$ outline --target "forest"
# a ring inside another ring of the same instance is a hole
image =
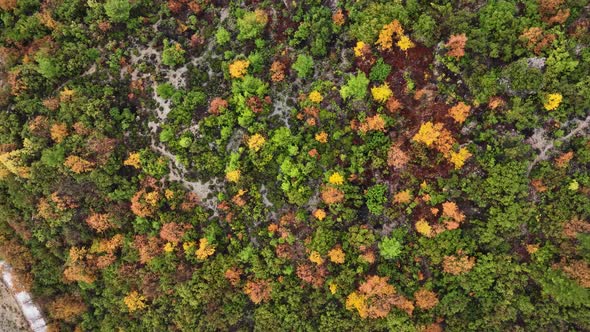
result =
[[[19,287],[29,292],[44,314],[48,331],[391,331],[414,332],[465,331],[590,331],[590,1],[581,0],[0,0],[0,259],[10,264]]]

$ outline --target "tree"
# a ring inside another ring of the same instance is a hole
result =
[[[75,173],[79,174],[81,173],[88,172],[94,169],[95,165],[95,163],[90,161],[88,161],[78,156],[73,156],[73,155],[67,157],[64,163],[64,165]]]
[[[297,58],[294,64],[293,62],[292,68],[297,72],[299,78],[305,78],[310,74],[312,73],[314,65],[314,62],[312,57],[307,55],[301,54],[297,56]]]
[[[383,83],[382,85],[373,87],[371,90],[372,95],[374,100],[383,103],[387,101],[392,95],[392,91],[389,87],[388,83]]]
[[[229,72],[231,77],[234,78],[240,78],[244,77],[247,73],[247,70],[250,64],[251,63],[247,60],[236,60],[230,64],[229,67]]]
[[[257,38],[264,29],[268,21],[268,17],[265,11],[261,9],[258,9],[253,12],[245,12],[242,17],[237,19],[237,25],[239,32],[237,38],[240,41]]]
[[[433,308],[439,303],[436,293],[433,292],[425,288],[421,288],[415,292],[414,296],[416,300],[416,305],[421,309],[428,310]]]
[[[123,300],[124,303],[130,312],[141,310],[147,307],[145,303],[145,297],[137,292],[138,291],[132,291],[125,296]]]
[[[244,288],[244,293],[248,295],[252,301],[256,304],[263,302],[268,302],[271,297],[271,292],[272,290],[270,282],[263,280],[257,280],[253,281],[248,281]]]
[[[462,124],[465,120],[469,114],[471,107],[462,102],[459,102],[458,104],[454,106],[448,111],[448,115],[455,120],[456,123]]]
[[[379,33],[378,41],[377,39],[376,45],[379,45],[380,48],[384,50],[389,50],[393,45],[393,38],[395,34],[396,39],[400,39],[404,34],[404,30],[398,20],[393,20],[392,22],[384,26]]]
[[[104,8],[107,15],[113,23],[120,23],[125,22],[129,18],[131,6],[129,0],[107,0],[105,3]]]
[[[109,219],[110,219],[110,214],[92,213],[91,215],[86,218],[86,223],[94,230],[99,233],[105,232],[107,230],[113,227],[113,225]]]
[[[384,238],[379,242],[378,246],[381,256],[386,259],[393,259],[397,258],[400,254],[402,250],[402,246],[400,242],[394,237],[388,237]]]
[[[445,256],[443,260],[443,271],[450,274],[455,275],[459,275],[465,273],[469,271],[474,267],[475,263],[475,258],[464,255],[460,256],[451,255],[449,256]]]
[[[362,100],[366,95],[368,86],[370,81],[369,80],[364,72],[358,71],[356,75],[350,75],[348,76],[346,85],[342,86],[340,90],[340,94],[343,99],[346,100],[351,97],[354,100]]]
[[[184,56],[186,52],[178,42],[170,43],[166,38],[163,43],[164,49],[162,53],[162,64],[173,67],[179,65],[184,64],[186,60]]]
[[[466,55],[464,50],[467,40],[466,34],[464,32],[463,34],[451,35],[448,41],[445,45],[449,50],[447,52],[447,56],[453,57],[458,59]]]
[[[433,123],[429,121],[422,124],[418,132],[414,135],[412,139],[417,142],[421,142],[427,146],[431,146],[438,138],[443,127],[444,126],[440,123],[433,124]]]

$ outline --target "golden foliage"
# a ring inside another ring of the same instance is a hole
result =
[[[469,271],[474,267],[475,263],[475,258],[473,257],[463,256],[459,257],[454,255],[450,256],[445,256],[443,259],[443,271],[450,274],[455,275],[459,275]]]
[[[331,293],[331,294],[335,294],[337,291],[338,287],[336,283],[331,282],[329,285],[329,289]]]
[[[342,185],[344,182],[344,178],[340,173],[336,172],[335,172],[329,177],[328,181],[330,184],[337,185]]]
[[[137,310],[141,310],[147,307],[145,303],[145,297],[137,292],[138,291],[133,291],[128,294],[128,295],[124,297],[123,301],[124,303],[127,307],[130,312],[136,311]]]
[[[349,294],[346,301],[346,310],[356,310],[361,318],[382,318],[388,315],[393,306],[405,311],[410,315],[412,314],[414,307],[412,302],[400,295],[397,295],[395,288],[387,283],[388,277],[369,276],[365,282],[359,286],[358,291]]]
[[[66,294],[58,297],[49,303],[48,308],[51,317],[59,320],[63,320],[68,322],[72,322],[75,318],[79,316],[83,313],[87,311],[87,306],[81,298],[77,296]]]
[[[311,92],[308,97],[309,100],[314,103],[321,103],[323,100],[323,96],[317,91],[315,90]]]
[[[247,72],[247,68],[249,67],[250,62],[246,60],[236,60],[229,65],[229,69],[230,75],[233,78],[240,78],[244,76]]]
[[[107,212],[107,214],[95,213],[93,213],[85,219],[86,223],[94,230],[99,233],[101,233],[113,227],[113,225],[110,221],[110,216]]]
[[[390,49],[393,45],[393,36],[395,35],[397,39],[401,38],[403,36],[404,32],[403,28],[398,20],[393,20],[392,22],[384,26],[380,32],[378,39],[376,43],[381,49],[386,50]]]
[[[250,297],[251,301],[257,304],[264,302],[268,302],[271,298],[272,287],[269,281],[263,280],[257,280],[255,281],[248,281],[244,288],[244,293]]]
[[[447,51],[447,55],[458,59],[464,56],[465,52],[464,48],[468,39],[465,33],[461,34],[451,35],[448,41],[445,45],[449,50]]]
[[[454,119],[456,123],[462,124],[466,119],[469,114],[471,107],[463,102],[459,102],[458,104],[449,109],[448,114],[450,117]]]
[[[387,101],[393,94],[393,93],[389,86],[387,82],[386,82],[382,84],[382,85],[371,88],[371,93],[374,100],[383,103]]]
[[[466,160],[472,156],[472,155],[466,148],[462,147],[458,152],[451,151],[449,155],[450,162],[454,164],[455,168],[456,169],[460,169],[464,164]]]
[[[10,11],[16,8],[17,6],[17,0],[0,0],[0,9],[2,9],[4,11]]]
[[[141,164],[140,153],[138,152],[134,152],[136,153],[130,153],[128,157],[124,162],[123,164],[126,166],[131,166],[137,169],[139,169],[141,168]]]
[[[358,41],[356,44],[356,45],[353,50],[356,57],[360,57],[364,55],[365,51],[368,47],[363,41]]]
[[[64,163],[64,165],[72,171],[77,174],[88,172],[94,169],[95,163],[90,161],[88,161],[78,156],[77,156],[72,155],[67,157]]]
[[[563,99],[563,96],[559,93],[551,93],[553,94],[548,94],[545,99],[544,106],[545,109],[549,111],[557,109],[560,105]]]
[[[422,124],[418,132],[414,135],[412,139],[417,142],[421,142],[427,146],[431,146],[438,138],[440,134],[440,132],[443,128],[443,124],[439,123],[434,124],[429,121]]]
[[[262,25],[266,25],[268,21],[268,16],[265,10],[261,9],[257,9],[254,11],[256,22]]]
[[[322,221],[326,216],[326,212],[322,209],[317,209],[313,212],[313,216],[320,221]]]
[[[60,102],[67,102],[72,100],[75,94],[75,90],[69,89],[66,87],[65,89],[60,92],[60,96],[59,98]]]
[[[418,220],[415,225],[416,231],[422,235],[429,237],[432,236],[432,229],[428,222],[424,219],[423,218],[419,220]]]
[[[226,173],[226,178],[228,181],[236,183],[240,178],[241,173],[240,170],[233,170]]]
[[[409,189],[407,189],[402,191],[401,191],[394,195],[394,202],[400,204],[405,204],[410,202],[412,197]]]
[[[209,242],[207,238],[201,238],[199,242],[199,247],[195,252],[198,259],[203,260],[207,259],[210,256],[214,254],[216,245],[209,244]]]
[[[64,123],[56,123],[51,126],[50,131],[51,138],[57,143],[60,143],[67,137],[68,133],[67,125]]]
[[[309,260],[317,265],[319,265],[323,264],[324,260],[321,256],[317,251],[312,251],[309,257]]]
[[[428,310],[433,308],[439,303],[436,293],[433,292],[424,288],[420,289],[414,293],[414,296],[416,301],[416,305],[421,309]]]
[[[324,131],[321,132],[316,134],[315,136],[315,140],[321,143],[327,143],[328,139],[328,134]]]
[[[415,47],[415,45],[410,39],[407,35],[402,35],[399,39],[399,40],[396,44],[402,51],[406,51],[411,48]]]
[[[342,202],[344,199],[344,192],[332,186],[323,186],[321,190],[321,198],[323,202],[329,205],[330,205]]]
[[[247,144],[250,149],[255,151],[256,152],[260,150],[264,144],[265,144],[266,140],[262,135],[257,133],[257,134],[252,135],[248,140]]]
[[[331,262],[338,264],[343,264],[345,261],[345,254],[341,247],[337,246],[328,252],[328,256]]]

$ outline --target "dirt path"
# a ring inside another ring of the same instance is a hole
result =
[[[24,291],[18,292],[15,289],[11,272],[11,267],[4,262],[0,262],[0,270],[2,273],[2,281],[0,285],[0,331],[13,332],[27,331],[40,332],[44,332],[47,330],[45,320],[42,315],[40,310],[32,300],[30,294]]]

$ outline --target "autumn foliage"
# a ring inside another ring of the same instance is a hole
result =
[[[272,288],[270,282],[263,280],[256,280],[252,281],[248,281],[244,288],[244,293],[249,296],[252,302],[256,304],[269,301],[271,297]]]
[[[447,56],[453,57],[459,59],[465,55],[465,47],[467,40],[466,34],[464,32],[463,34],[451,35],[448,41],[445,45],[448,49]]]

